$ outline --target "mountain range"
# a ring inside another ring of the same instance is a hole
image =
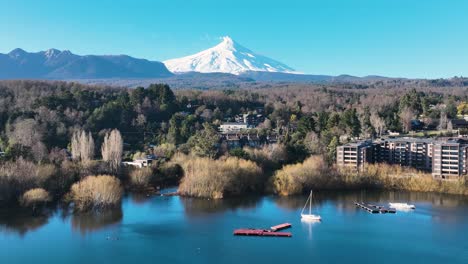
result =
[[[6,54],[0,54],[0,79],[72,79],[101,78],[155,78],[168,77],[173,75],[162,62],[151,61],[143,59],[138,59],[125,55],[115,55],[117,56],[105,55],[101,56],[93,55],[80,56],[72,53],[66,50],[62,51],[55,49],[33,53],[27,52],[21,49],[16,49]]]
[[[241,45],[229,37],[224,37],[218,45],[192,55],[162,62],[134,58],[126,55],[77,55],[67,50],[50,49],[45,51],[35,52],[27,52],[18,48],[6,54],[0,54],[0,79],[39,79],[70,80],[88,83],[119,85],[133,87],[139,85],[144,86],[151,82],[163,82],[171,84],[176,87],[198,88],[209,87],[236,87],[244,83],[261,82],[297,82],[304,83],[349,82],[372,81],[388,79],[384,77],[376,76],[358,77],[346,75],[335,76],[302,74],[287,65],[265,56],[260,55]]]

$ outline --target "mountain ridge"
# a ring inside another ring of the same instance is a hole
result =
[[[165,66],[162,62],[152,61],[134,58],[127,55],[84,55],[82,56],[74,54],[68,50],[49,49],[45,51],[33,52],[28,52],[19,48],[17,48],[6,54],[0,54],[0,79],[70,79],[74,78],[78,79],[95,78],[152,78],[169,77],[173,75]]]

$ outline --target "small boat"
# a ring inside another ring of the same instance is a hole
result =
[[[321,221],[321,219],[320,215],[318,215],[312,214],[311,210],[312,202],[313,192],[311,191],[309,196],[302,210],[301,215],[301,220],[308,221]],[[303,211],[307,208],[307,204],[309,204],[309,209],[308,214]]]
[[[389,207],[392,208],[403,210],[410,210],[415,209],[415,206],[407,203],[389,203]]]

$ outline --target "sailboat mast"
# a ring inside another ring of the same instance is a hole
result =
[[[312,200],[312,192],[311,190],[310,197],[309,212],[309,214],[311,214],[311,210]]]

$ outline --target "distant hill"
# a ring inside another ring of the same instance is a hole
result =
[[[107,56],[89,55],[81,56],[74,54],[69,51],[63,51],[52,49],[35,53],[30,53],[20,49],[16,49],[7,54],[0,54],[0,79],[68,79],[111,78],[158,78],[169,77],[173,75],[161,62],[138,59],[125,55]]]
[[[239,76],[253,79],[257,81],[268,82],[281,82],[318,83],[324,83],[337,82],[341,83],[346,82],[350,82],[352,83],[359,82],[380,81],[392,79],[392,78],[383,77],[379,76],[371,76],[359,77],[348,75],[330,76],[332,75],[320,75],[300,74],[286,73],[276,72],[254,71],[247,71],[239,74]]]
[[[146,87],[153,83],[164,83],[170,85],[171,88],[176,89],[232,89],[239,88],[252,83],[255,83],[255,80],[251,78],[224,73],[207,73],[190,72],[182,74],[178,74],[165,78],[124,78],[102,79],[69,79],[69,81],[77,81],[81,83],[93,85],[107,85],[125,87]]]

